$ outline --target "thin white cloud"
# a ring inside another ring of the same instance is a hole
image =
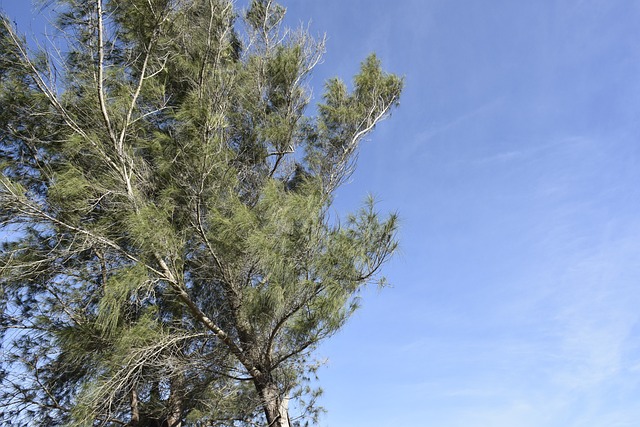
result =
[[[429,123],[429,126],[424,130],[416,134],[414,146],[424,149],[424,144],[425,144],[435,137],[455,129],[470,120],[476,117],[486,113],[496,108],[504,101],[504,97],[498,97],[459,114],[444,123]]]

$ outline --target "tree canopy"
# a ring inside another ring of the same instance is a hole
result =
[[[371,201],[342,221],[329,214],[336,189],[353,173],[359,143],[398,102],[403,79],[384,72],[374,54],[365,59],[351,86],[336,78],[327,81],[315,115],[304,112],[311,99],[306,80],[323,53],[323,41],[283,26],[285,8],[269,0],[254,0],[241,12],[228,0],[57,0],[59,36],[47,50],[32,53],[6,16],[0,23],[0,221],[3,239],[0,267],[2,354],[0,420],[16,426],[221,426],[262,425],[288,427],[316,419],[318,393],[309,382],[318,366],[311,354],[318,343],[340,329],[356,307],[359,289],[380,278],[379,269],[396,248],[396,216],[380,217]]]

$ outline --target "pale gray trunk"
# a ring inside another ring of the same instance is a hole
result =
[[[262,386],[258,385],[255,387],[257,388],[263,403],[263,407],[266,417],[268,427],[291,427],[288,411],[289,396],[281,394],[276,384],[270,383]]]
[[[140,420],[139,403],[137,390],[134,388],[130,394],[131,417],[130,424],[131,426],[136,427],[139,425]]]

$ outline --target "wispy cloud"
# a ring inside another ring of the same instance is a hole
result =
[[[405,354],[404,365],[425,367],[418,376],[410,377],[412,371],[403,366],[398,370],[413,379],[395,389],[399,395],[412,396],[412,404],[456,409],[438,411],[430,425],[453,427],[472,425],[496,427],[531,426],[559,427],[630,426],[640,410],[630,411],[626,402],[619,411],[618,400],[627,399],[640,387],[638,353],[638,326],[640,322],[640,293],[636,290],[640,276],[640,242],[634,237],[640,234],[640,221],[615,225],[599,224],[588,245],[559,249],[577,231],[569,227],[539,249],[550,252],[550,257],[533,260],[529,270],[521,273],[527,280],[516,285],[518,290],[496,304],[495,308],[482,313],[493,317],[473,320],[468,313],[459,312],[457,316],[445,313],[440,320],[442,329],[451,335],[422,336],[398,349],[397,355]],[[439,320],[426,313],[424,320],[432,331]]]
[[[429,123],[428,128],[416,134],[415,140],[415,144],[422,147],[432,139],[437,136],[451,131],[471,120],[479,116],[497,108],[504,101],[504,97],[498,97],[480,105],[464,111],[453,117],[443,123]]]
[[[548,141],[531,141],[519,142],[515,145],[522,147],[522,148],[497,152],[476,159],[475,163],[481,165],[489,165],[511,161],[515,161],[530,160],[549,153],[552,153],[560,148],[564,152],[579,150],[586,145],[592,143],[592,141],[582,136],[562,136]]]

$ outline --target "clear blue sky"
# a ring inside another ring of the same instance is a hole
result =
[[[380,210],[397,210],[402,220],[401,251],[384,271],[393,287],[365,293],[362,308],[344,330],[321,347],[317,354],[330,360],[320,372],[320,384],[325,388],[323,427],[616,427],[640,425],[640,2],[625,0],[314,0],[287,0],[289,24],[312,21],[311,32],[328,34],[327,52],[312,81],[317,99],[324,78],[337,75],[348,81],[368,52],[377,51],[387,69],[406,76],[406,89],[399,109],[363,144],[358,171],[338,195],[336,209],[342,213],[356,208],[369,191],[378,198]],[[25,13],[27,0],[0,0],[25,32],[38,27]]]

